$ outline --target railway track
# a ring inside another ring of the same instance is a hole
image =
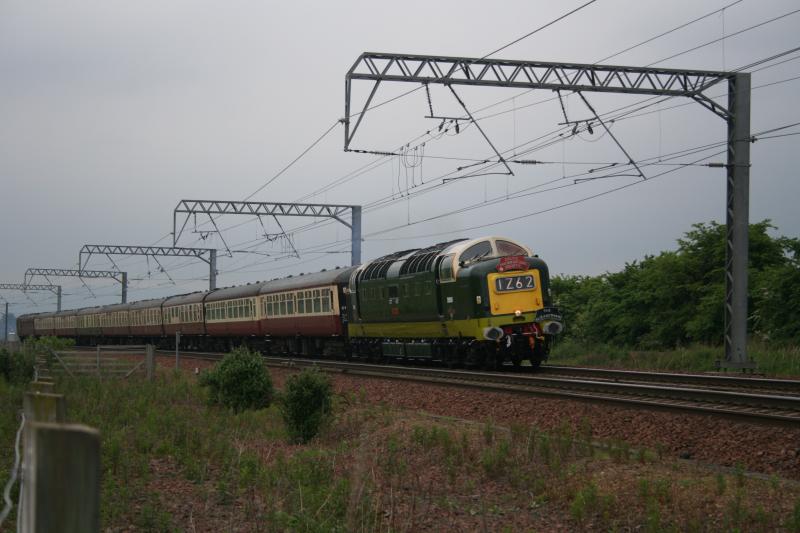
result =
[[[491,373],[399,366],[374,365],[334,361],[326,361],[273,357],[266,357],[267,365],[288,367],[305,367],[316,366],[325,371],[369,377],[396,379],[472,388],[489,391],[517,393],[524,395],[607,403],[632,407],[711,415],[747,421],[800,427],[800,395],[758,393],[715,389],[697,386],[682,386],[588,379],[573,377],[551,377],[545,374],[525,375],[496,372]]]
[[[740,390],[759,391],[767,393],[783,393],[791,395],[800,395],[800,380],[778,379],[710,374],[699,374],[635,371],[565,366],[546,365],[541,367],[540,374],[552,377],[571,377],[590,378],[594,380],[635,383],[654,383],[693,386],[722,390]]]
[[[613,404],[628,407],[710,415],[744,421],[800,427],[800,380],[789,380],[694,374],[663,373],[550,366],[542,367],[542,372],[534,374],[522,374],[506,372],[485,372],[418,367],[384,365],[287,357],[264,357],[269,366],[284,367],[317,367],[324,371],[359,376],[412,381],[534,396]],[[210,352],[181,352],[181,358],[219,360],[225,354]],[[160,355],[173,355],[173,350],[157,350]]]

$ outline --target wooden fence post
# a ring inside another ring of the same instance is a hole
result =
[[[154,346],[151,344],[146,344],[146,359],[145,363],[146,371],[146,376],[148,380],[153,381],[155,374],[155,355]]]
[[[60,394],[56,394],[40,392],[26,392],[23,401],[23,407],[25,415],[27,421],[34,422],[66,422],[66,404],[64,396]]]
[[[50,393],[54,392],[54,382],[38,380],[30,383],[29,385],[31,392]]]
[[[101,350],[99,343],[96,348],[96,366],[98,375],[100,374],[100,370]]]
[[[22,506],[20,510],[21,530],[27,532],[93,533],[99,530],[100,475],[101,469],[99,432],[95,429],[81,425],[56,424],[32,422],[29,427],[25,450],[25,481],[23,485]]]

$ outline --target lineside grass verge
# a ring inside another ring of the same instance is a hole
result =
[[[548,362],[555,365],[568,365],[650,371],[706,372],[715,370],[717,361],[724,357],[724,348],[720,346],[695,345],[669,350],[651,350],[624,348],[605,344],[586,344],[572,340],[567,340],[556,344]],[[749,356],[757,362],[759,372],[770,376],[800,378],[800,346],[774,346],[759,342],[751,342],[748,347]]]
[[[633,450],[622,441],[593,446],[589,422],[575,430],[565,427],[548,433],[525,425],[502,429],[489,421],[477,423],[441,419],[373,404],[356,395],[335,396],[332,423],[307,444],[292,444],[277,406],[238,413],[208,404],[205,392],[190,375],[161,370],[155,382],[62,378],[56,388],[67,396],[69,419],[100,428],[102,437],[102,526],[104,531],[140,530],[153,531],[482,531],[573,530],[800,531],[800,486],[792,481],[751,477],[740,471],[721,473],[660,457],[657,451]],[[0,380],[0,402],[6,407],[0,416],[0,447],[11,451],[21,388]],[[2,453],[0,477],[7,480],[10,454]]]

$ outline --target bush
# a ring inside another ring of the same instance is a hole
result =
[[[222,361],[209,370],[205,371],[200,378],[200,385],[209,389],[209,399],[211,403],[222,405],[239,412],[250,409],[261,409],[269,406],[272,400],[274,392],[271,379],[260,355],[250,351],[246,348],[240,347],[227,354]]]
[[[19,351],[12,353],[4,348],[0,348],[0,374],[7,382],[21,384],[32,380],[34,376],[35,355],[29,352]]]
[[[304,443],[312,439],[329,420],[332,409],[332,386],[329,378],[314,368],[313,370],[305,370],[288,378],[286,382],[280,408],[290,438],[293,442]]]

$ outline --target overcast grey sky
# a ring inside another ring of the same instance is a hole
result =
[[[4,2],[0,7],[0,282],[21,282],[26,267],[75,267],[82,244],[170,244],[172,210],[181,198],[242,200],[274,176],[344,115],[344,75],[362,51],[481,57],[585,2]],[[532,141],[559,128],[562,112],[552,93],[501,88],[458,88],[459,94],[498,149],[549,163],[515,166],[513,178],[491,174],[432,187],[461,166],[491,157],[493,152],[474,126],[438,135],[439,122],[424,118],[429,112],[424,90],[413,93],[367,114],[352,147],[383,151],[395,150],[416,138],[407,158],[386,158],[343,152],[343,129],[338,125],[298,162],[252,199],[373,205],[378,199],[395,199],[364,214],[363,259],[461,236],[507,235],[528,244],[549,263],[552,273],[597,274],[675,246],[675,240],[696,223],[724,219],[725,170],[661,165],[644,167],[649,178],[668,170],[677,170],[608,195],[525,218],[519,218],[637,181],[626,175],[547,191],[573,182],[568,176],[627,158],[595,122],[594,129],[525,154]],[[593,63],[691,20],[733,3],[728,9],[612,58],[607,63],[674,68],[733,69],[800,45],[800,12],[664,61],[665,58],[799,9],[796,1],[599,1],[495,55],[494,58]],[[223,238],[235,250],[250,251],[220,258],[220,286],[262,280],[349,263],[349,231],[342,225],[284,218],[301,259],[289,259],[285,242],[266,243],[258,220],[220,217]],[[725,122],[697,105],[674,99],[614,123],[610,129],[637,161],[725,140]],[[770,218],[783,235],[800,235],[800,191],[794,156],[800,135],[766,139],[752,144],[751,222]],[[799,122],[800,52],[758,66],[753,74],[752,132]],[[143,257],[113,257],[131,278],[129,301],[205,289],[207,268],[186,259],[159,259],[166,272]],[[107,280],[52,279],[64,285],[64,309],[118,302],[119,288]],[[1,292],[17,314],[54,309],[54,296]],[[446,87],[431,86],[431,104],[438,115],[463,115]],[[586,95],[599,113],[646,100],[626,95]],[[180,245],[225,248],[218,234],[195,233],[192,222]],[[564,97],[569,119],[586,119],[592,116],[576,95]],[[387,83],[376,93],[376,103],[414,88],[411,84]],[[672,161],[724,161],[715,149]],[[355,106],[370,88],[368,81],[354,84]],[[111,269],[107,257],[92,257],[89,268]],[[484,206],[448,216],[434,217],[483,202]],[[484,228],[464,229],[501,220],[510,221]],[[278,231],[274,221],[264,220],[268,232]],[[723,86],[711,93],[725,102]],[[198,232],[212,228],[198,218]]]

